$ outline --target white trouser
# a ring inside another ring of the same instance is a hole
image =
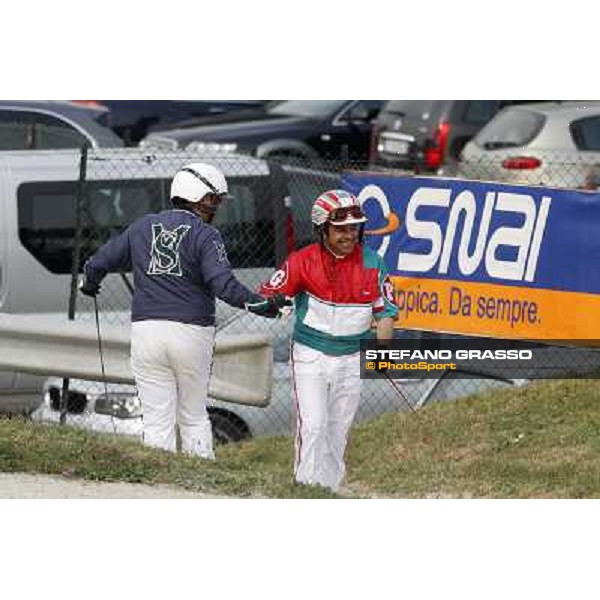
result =
[[[214,460],[212,430],[207,408],[207,396],[214,346],[215,328],[162,320],[148,320],[132,322],[131,349],[131,365],[142,405],[144,444],[176,452],[176,439],[175,424],[179,425],[182,452]]]
[[[361,384],[360,373],[360,353],[342,356],[329,356],[294,341],[292,349],[292,366],[294,393],[296,404],[295,471],[295,480],[300,483],[321,485],[337,492],[345,473],[344,454],[349,430],[359,404]]]

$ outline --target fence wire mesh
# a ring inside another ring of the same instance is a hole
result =
[[[254,290],[266,280],[292,249],[302,247],[311,242],[310,209],[315,198],[323,191],[341,186],[341,174],[345,169],[364,170],[365,165],[347,160],[327,161],[287,160],[267,161],[240,155],[208,155],[183,152],[150,152],[146,150],[116,149],[112,150],[88,150],[85,167],[85,180],[78,204],[76,186],[64,198],[76,210],[80,207],[81,228],[80,265],[103,244],[140,216],[169,208],[170,181],[179,167],[192,162],[211,162],[226,174],[231,198],[222,206],[214,224],[222,233],[231,263],[239,280]],[[238,310],[217,301],[217,331],[228,334],[267,333],[272,336],[274,357],[272,396],[268,407],[262,408],[210,400],[210,410],[216,441],[231,442],[262,435],[289,435],[292,431],[293,397],[288,360],[292,320],[272,322]],[[385,379],[363,380],[362,398],[355,423],[367,420],[387,412],[404,411],[432,402],[450,400],[489,388],[506,387],[525,382],[497,377],[464,380],[450,376],[438,381],[412,379],[396,381],[401,393]],[[118,419],[95,413],[94,406],[105,393],[104,384],[71,380],[69,391],[69,423],[90,428],[141,436],[141,418]],[[548,171],[554,179],[529,178],[524,169],[500,176],[494,165],[482,159],[465,165],[460,176],[472,179],[551,185],[579,188],[590,184],[595,167],[591,162],[586,166],[570,162],[556,163]],[[102,323],[122,325],[128,324],[133,282],[129,273],[111,274],[104,281],[98,301]],[[72,244],[74,233],[72,227],[66,237],[64,231],[56,233],[61,238],[56,250],[49,259],[60,272],[68,272],[72,265]],[[135,387],[109,384],[108,392],[111,397],[136,402]],[[94,319],[93,300],[78,295],[76,311],[79,319]],[[60,403],[60,383],[59,379],[48,387],[49,401],[55,409]],[[436,332],[413,332],[414,337],[431,338]]]
[[[472,149],[464,154],[462,160],[457,164],[456,173],[457,177],[475,180],[566,189],[583,189],[594,190],[600,186],[600,152],[588,151],[579,151],[537,150],[533,152],[518,148],[502,148],[490,151]]]

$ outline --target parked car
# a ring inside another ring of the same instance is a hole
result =
[[[209,399],[209,410],[215,438],[218,443],[235,442],[260,436],[289,435],[292,429],[292,395],[288,363],[275,362],[273,370],[273,395],[267,408],[226,402]],[[108,404],[106,399],[103,383],[70,380],[68,424],[96,431],[113,432],[142,437],[141,405],[134,386],[108,384]],[[358,422],[389,412],[402,411],[401,401],[391,390],[382,387],[382,382],[373,381],[364,395],[357,417]],[[58,422],[62,380],[58,378],[47,379],[42,405],[32,415],[32,419],[47,422]],[[373,390],[377,385],[382,390],[378,397],[372,397]]]
[[[230,111],[260,109],[265,105],[266,101],[262,100],[84,100],[74,102],[80,105],[107,110],[107,125],[129,146],[138,144],[152,128],[169,126],[174,123],[200,117],[219,115]]]
[[[442,175],[455,175],[459,154],[467,142],[503,107],[521,101],[493,100],[389,100],[382,108],[374,124],[370,155],[371,167],[381,169],[396,169]]]
[[[101,245],[143,214],[159,211],[170,206],[169,197],[170,182],[177,169],[187,162],[203,161],[222,168],[229,183],[230,197],[219,212],[215,222],[223,234],[232,266],[243,276],[258,278],[265,275],[287,256],[288,250],[285,228],[280,226],[290,215],[287,200],[289,193],[284,172],[279,165],[247,156],[170,153],[148,154],[132,148],[113,151],[98,150],[91,155],[86,173],[86,209],[84,213],[82,252],[82,262]],[[0,311],[27,313],[66,312],[66,297],[71,276],[80,156],[75,150],[0,153],[0,168],[3,180],[0,197],[3,230],[0,248]],[[128,309],[131,297],[118,275],[109,275],[104,282],[113,303],[112,310]]]
[[[462,178],[566,188],[594,189],[597,185],[598,166],[600,162],[600,101],[579,101],[577,102],[541,103],[516,106],[506,108],[487,124],[463,150],[458,175]]]
[[[404,400],[385,379],[367,379],[363,381],[361,400],[355,420],[357,424],[391,412],[418,410],[431,403],[452,400],[486,390],[525,384],[525,380],[494,377],[482,377],[475,379],[461,379],[452,373],[445,373],[440,377],[433,379],[402,379],[395,382],[405,396]],[[275,360],[273,372],[273,393],[270,404],[265,408],[209,400],[209,412],[213,428],[213,434],[217,443],[230,443],[263,436],[290,435],[293,431],[293,407],[289,365],[286,360]],[[68,424],[94,431],[122,434],[142,438],[142,408],[134,386],[107,384],[106,392],[102,383],[70,380]],[[62,379],[49,377],[45,385],[43,402],[32,416],[35,421],[54,422],[59,421],[59,413]]]
[[[68,101],[0,101],[0,150],[27,150],[50,149],[79,148],[84,145],[92,147],[123,147],[123,142],[116,134],[103,124],[109,111],[78,106]]]
[[[225,145],[230,149],[264,158],[270,157],[305,159],[334,159],[345,157],[354,160],[367,160],[372,123],[384,102],[379,100],[287,100],[271,102],[261,114],[240,112],[230,113],[214,119],[203,119],[156,130],[148,135],[140,144],[145,147],[182,148],[194,149],[208,144],[212,147]]]

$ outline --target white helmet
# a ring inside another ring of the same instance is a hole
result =
[[[226,180],[222,172],[214,166],[203,163],[193,163],[184,166],[178,171],[173,179],[171,186],[170,199],[178,197],[193,203],[197,203],[208,194],[224,195],[228,193],[228,188]]]

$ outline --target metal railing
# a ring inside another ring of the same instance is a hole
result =
[[[123,322],[117,326],[103,324],[101,328],[102,364],[99,359],[98,334],[95,325],[87,321],[67,320],[59,314],[37,315],[12,315],[0,315],[0,369],[46,375],[53,375],[95,381],[106,380],[107,382],[134,385],[134,380],[129,361],[130,345],[130,330],[127,315],[122,315]],[[215,341],[214,361],[209,384],[209,392],[213,398],[223,401],[255,406],[266,406],[270,400],[272,381],[272,351],[269,337],[264,334],[249,334],[227,335],[219,334]]]

